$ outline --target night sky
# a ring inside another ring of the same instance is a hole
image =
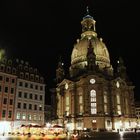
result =
[[[130,79],[136,87],[135,88],[135,97],[140,100],[140,96],[139,94],[140,88],[138,82],[139,74],[138,69],[140,63],[139,60],[139,38],[140,26],[139,17],[140,10],[138,10],[138,5],[135,1],[121,0],[78,0],[61,0],[31,1],[20,0],[12,1],[4,0],[4,2],[0,4],[0,48],[6,49],[6,55],[10,58],[17,58],[22,59],[29,62],[33,66],[38,68],[40,72],[45,78],[46,83],[47,91],[54,85],[55,71],[57,64],[58,57],[61,55],[63,59],[65,64],[65,68],[68,68],[70,65],[71,54],[73,47],[79,37],[80,39],[81,29],[81,21],[86,12],[86,6],[89,6],[90,15],[93,16],[96,21],[96,30],[98,34],[98,37],[102,37],[104,42],[109,50],[111,62],[114,67],[116,66],[116,62],[118,57],[120,56],[124,59],[124,63],[127,68],[127,73]],[[51,93],[47,92],[47,101],[49,101],[50,94]]]

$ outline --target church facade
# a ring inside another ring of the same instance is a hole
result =
[[[74,46],[71,56],[71,64],[69,70],[69,76],[66,77],[65,74],[62,61],[60,60],[58,64],[58,68],[56,70],[56,75],[57,85],[56,89],[57,103],[57,118],[58,124],[60,124],[70,131],[71,130],[81,130],[89,128],[93,130],[114,130],[130,128],[134,128],[136,124],[134,101],[134,87],[131,81],[130,82],[126,73],[126,68],[124,65],[122,58],[119,58],[116,73],[114,70],[110,62],[110,58],[108,50],[105,44],[102,39],[97,36],[95,25],[96,21],[89,14],[87,9],[87,14],[83,18],[81,22],[82,28],[81,38],[76,40],[78,41]]]

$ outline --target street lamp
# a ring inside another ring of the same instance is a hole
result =
[[[51,124],[48,122],[47,124],[46,122],[46,127],[49,128],[50,128]]]

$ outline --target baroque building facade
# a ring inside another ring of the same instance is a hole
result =
[[[136,124],[135,110],[134,101],[134,87],[132,83],[128,78],[124,64],[122,58],[119,58],[116,72],[114,72],[113,68],[110,62],[110,58],[108,50],[105,44],[101,38],[98,38],[95,26],[96,21],[89,14],[87,9],[87,14],[83,18],[81,22],[82,28],[81,38],[76,40],[77,42],[74,46],[71,56],[71,64],[69,70],[69,76],[66,77],[65,74],[62,61],[60,60],[57,67],[56,72],[57,87],[56,88],[56,97],[57,105],[56,103],[57,115],[57,120],[59,124],[64,125],[64,127],[70,131],[75,129],[78,130],[82,130],[85,128],[89,128],[94,130],[98,130],[102,129],[107,130],[113,130],[130,128],[134,128]]]
[[[140,102],[138,101],[136,101],[135,104],[135,109],[137,120],[137,127],[140,128]]]
[[[21,61],[17,59],[12,61],[5,58],[4,58],[0,60],[0,126],[5,126],[5,128],[4,127],[0,128],[1,132],[3,131],[10,132],[15,128],[20,128],[22,124],[23,125],[35,124],[38,125],[44,125],[44,114],[45,88],[44,79],[41,75],[36,68],[34,68],[27,62]]]

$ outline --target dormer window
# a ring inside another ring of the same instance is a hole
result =
[[[22,72],[20,72],[20,78],[24,78],[24,73]]]
[[[11,71],[11,67],[7,67],[7,72],[10,73]]]
[[[30,76],[30,80],[34,80],[34,74],[31,74]]]
[[[35,77],[36,82],[37,81],[39,81],[39,76],[37,74]]]
[[[26,71],[28,71],[28,66],[25,66],[24,69]]]
[[[12,65],[12,60],[8,60],[8,65]]]
[[[19,69],[21,70],[22,69],[22,65],[19,65]]]
[[[14,74],[16,74],[16,69],[14,67],[12,70],[13,75]]]
[[[31,73],[33,72],[33,68],[31,66],[29,69],[30,74]]]
[[[4,57],[3,62],[5,65],[7,60],[5,58]]]
[[[37,69],[34,69],[34,73],[37,74]]]
[[[3,65],[1,65],[0,68],[1,71],[4,71],[5,66]]]
[[[44,78],[42,77],[40,77],[40,83],[43,83],[44,82]]]
[[[25,73],[25,78],[28,79],[29,79],[29,73]]]

